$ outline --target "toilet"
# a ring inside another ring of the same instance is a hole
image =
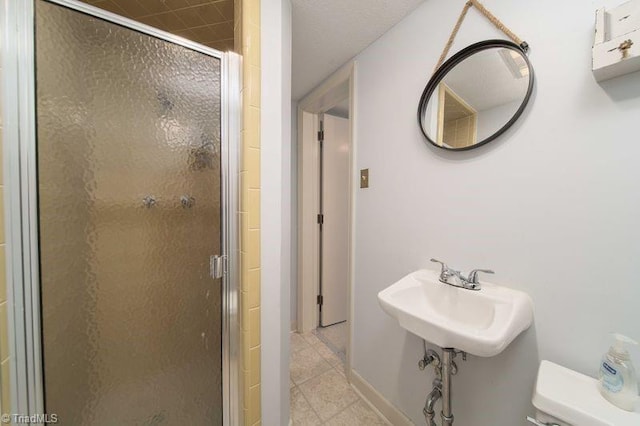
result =
[[[601,396],[599,390],[597,380],[548,361],[541,361],[533,396],[532,402],[537,411],[536,418],[540,425],[579,426],[640,426],[640,408],[638,403],[635,412],[629,412],[616,407]]]

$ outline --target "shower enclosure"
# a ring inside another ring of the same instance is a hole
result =
[[[8,120],[15,113],[15,125],[7,123],[7,152],[13,161],[6,188],[17,203],[8,220],[19,228],[7,238],[12,243],[10,293],[13,303],[12,412],[24,414],[56,414],[59,424],[80,425],[228,425],[238,423],[236,337],[236,227],[237,119],[239,112],[239,59],[232,53],[225,54],[72,0],[4,1],[6,34],[18,34],[16,47],[4,42],[4,97]]]

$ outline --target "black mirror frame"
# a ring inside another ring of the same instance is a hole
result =
[[[425,88],[420,99],[418,110],[418,123],[422,133],[429,142],[436,147],[449,151],[465,151],[477,148],[486,144],[498,137],[514,124],[521,115],[529,102],[532,93],[535,78],[533,68],[527,56],[528,45],[524,44],[520,46],[510,41],[506,40],[495,39],[482,41],[471,45],[458,52],[437,69]],[[481,51],[498,47],[506,48],[517,51],[522,54],[529,69],[529,83],[526,95],[519,108],[508,122],[493,134],[480,142],[470,146],[461,148],[452,148],[439,145],[428,136],[423,125],[423,119],[425,110],[428,102],[431,96],[442,80],[454,67],[465,59],[474,54]]]

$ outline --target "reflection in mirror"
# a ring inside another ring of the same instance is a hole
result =
[[[453,148],[460,148],[474,145],[477,139],[477,111],[443,82],[439,86],[439,95],[437,132],[439,145],[446,145]]]
[[[524,52],[517,45],[504,41],[480,42],[457,54],[443,65],[436,73],[425,90],[419,111],[420,119],[423,132],[430,142],[437,146],[452,150],[466,150],[483,144],[496,137],[517,119],[528,99],[532,86],[533,73]]]

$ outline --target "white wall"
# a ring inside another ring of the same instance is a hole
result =
[[[488,109],[477,111],[477,140],[481,141],[492,135],[506,124],[506,122],[512,118],[515,113],[520,107],[522,103],[522,99],[516,101],[501,105]]]
[[[491,426],[525,425],[524,416],[533,412],[530,399],[539,360],[547,359],[594,376],[601,355],[609,345],[608,333],[618,330],[639,339],[640,188],[638,121],[640,114],[640,72],[598,85],[590,72],[595,9],[604,2],[578,0],[516,2],[505,0],[487,0],[483,3],[530,44],[537,82],[530,106],[517,124],[505,135],[485,147],[464,153],[447,153],[425,143],[415,119],[419,98],[464,2],[430,0],[359,55],[356,93],[357,169],[370,168],[371,188],[357,191],[353,368],[417,424],[424,424],[422,409],[433,376],[416,368],[422,351],[420,339],[404,331],[378,307],[377,293],[414,269],[435,267],[427,261],[435,256],[458,268],[488,267],[498,272],[491,280],[529,293],[535,302],[535,324],[499,356],[487,359],[472,357],[465,363],[459,360],[460,373],[454,378],[454,414],[458,425]],[[468,14],[452,52],[476,41],[500,36],[474,9]]]
[[[291,133],[291,0],[261,0],[261,78],[262,82],[261,101],[261,381],[262,425],[287,425],[289,421],[289,369],[290,293],[291,279],[290,275],[291,225]]]

